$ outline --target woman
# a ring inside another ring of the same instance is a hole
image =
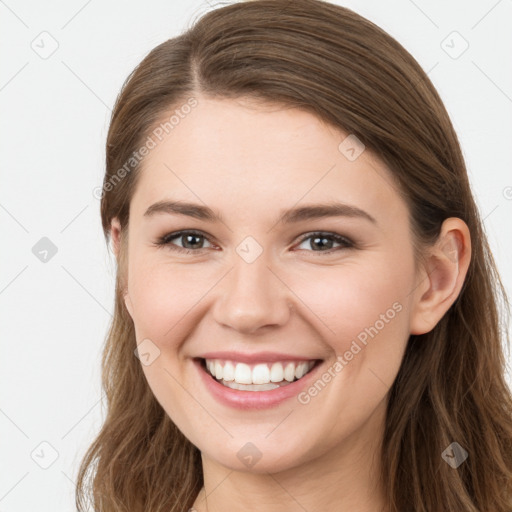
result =
[[[83,511],[91,470],[90,493],[96,512],[131,511],[307,510],[371,512],[512,511],[512,400],[506,384],[498,299],[506,299],[475,206],[457,137],[437,91],[413,57],[387,33],[348,9],[316,0],[260,0],[232,4],[205,14],[187,32],[156,47],[129,76],[114,108],[107,143],[107,165],[101,204],[103,228],[118,261],[115,315],[105,346],[102,377],[109,407],[104,425],[83,460],[78,480],[77,507]]]

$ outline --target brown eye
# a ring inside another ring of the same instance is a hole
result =
[[[344,237],[335,233],[316,232],[301,239],[300,245],[309,240],[308,247],[302,248],[305,249],[311,250],[314,252],[330,253],[340,249],[349,248],[354,246],[353,242],[345,237]],[[338,247],[334,247],[334,244],[338,244]]]
[[[158,240],[157,245],[162,246],[166,246],[173,250],[185,252],[189,253],[198,252],[207,247],[202,247],[205,241],[210,243],[206,236],[201,233],[193,231],[181,231],[168,234]],[[173,240],[177,240],[181,245],[176,244]]]

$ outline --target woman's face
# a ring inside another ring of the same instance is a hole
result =
[[[350,135],[322,123],[317,117],[302,110],[263,106],[239,100],[214,100],[198,96],[198,105],[161,139],[145,158],[139,182],[130,205],[126,305],[134,321],[142,368],[156,398],[180,430],[211,461],[233,469],[274,472],[295,467],[322,456],[333,457],[380,442],[388,393],[399,369],[413,321],[417,281],[407,209],[386,167]],[[209,367],[219,378],[210,376]]]

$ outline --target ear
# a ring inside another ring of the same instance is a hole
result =
[[[111,222],[111,229],[110,231],[112,243],[112,248],[117,260],[119,256],[120,243],[121,231],[121,224],[116,216]]]
[[[111,232],[110,230],[112,245],[112,249],[118,262],[119,262],[119,256],[121,240],[121,225],[117,217],[114,217],[111,222]],[[123,298],[127,309],[130,315],[133,319],[133,309],[127,288],[123,294]],[[119,272],[119,266],[118,269]]]
[[[456,300],[462,288],[468,270],[471,257],[471,243],[469,230],[465,222],[458,218],[451,218],[444,220],[438,239],[434,245],[429,248],[426,257],[426,263],[418,274],[411,313],[410,334],[423,334],[432,330]]]

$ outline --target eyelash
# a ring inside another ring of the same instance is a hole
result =
[[[184,235],[194,235],[203,238],[213,245],[213,242],[201,232],[192,230],[183,230],[177,232],[169,233],[158,239],[155,245],[159,247],[166,246],[171,250],[187,254],[199,253],[203,250],[209,248],[191,249],[180,247],[172,243],[171,240],[178,238]],[[299,245],[311,238],[320,237],[330,239],[337,243],[342,244],[342,246],[323,251],[308,251],[321,254],[331,254],[338,250],[345,249],[354,248],[355,244],[348,238],[331,232],[323,232],[319,231],[309,233],[300,239]]]

